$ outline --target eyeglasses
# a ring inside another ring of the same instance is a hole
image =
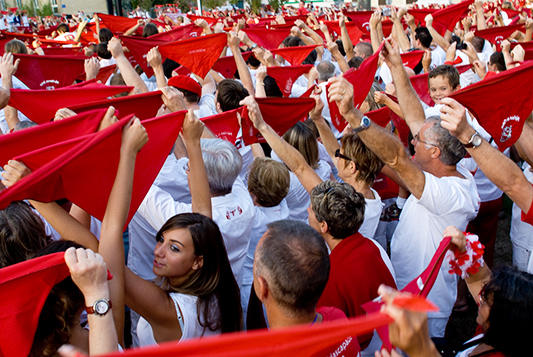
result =
[[[183,170],[187,173],[190,171],[189,164],[188,160],[183,166]]]
[[[483,286],[478,295],[479,303],[478,301],[478,306],[488,305],[487,299],[487,295],[486,291],[485,286]]]
[[[340,149],[337,149],[335,152],[335,157],[341,158],[345,160],[352,161],[353,161],[352,159],[340,153]]]
[[[436,147],[440,149],[440,147],[438,145],[424,141],[420,140],[419,137],[419,133],[418,133],[414,135],[414,140],[418,142],[422,143]]]

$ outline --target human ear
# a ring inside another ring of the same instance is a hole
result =
[[[202,268],[203,266],[203,255],[201,256],[196,257],[195,262],[193,264],[192,269],[194,270],[198,270]]]

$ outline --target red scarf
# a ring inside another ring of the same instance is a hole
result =
[[[525,121],[533,109],[533,103],[531,99],[533,95],[533,62],[529,61],[517,67],[503,72],[453,93],[450,97],[455,99],[471,111],[482,126],[493,138],[501,151],[514,144],[520,136]]]

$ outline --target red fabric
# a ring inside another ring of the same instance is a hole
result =
[[[126,32],[129,29],[137,24],[138,20],[133,18],[129,18],[98,13],[98,18],[99,16],[101,22],[105,25],[105,27],[112,31],[114,35]]]
[[[73,83],[78,76],[84,69],[84,58],[77,56],[41,56],[33,55],[15,54],[14,57],[21,60],[16,75],[19,79],[31,89],[53,89],[67,86]]]
[[[119,111],[120,115],[123,116],[131,114],[135,114],[138,118],[143,119],[154,117],[159,109],[163,104],[160,90],[151,92],[110,99],[108,99],[92,102],[87,102],[83,104],[73,105],[68,108],[78,113],[84,112],[89,110],[105,108],[112,106]]]
[[[530,61],[519,66],[479,82],[453,93],[449,97],[455,99],[472,112],[482,126],[493,137],[501,152],[515,143],[521,135],[524,122],[533,109],[533,102],[531,98],[533,94],[533,87],[521,84],[533,82],[533,62]]]
[[[217,60],[222,52],[227,43],[227,35],[224,33],[219,33],[186,40],[178,41],[165,44],[159,46],[159,51],[161,55],[173,60],[190,69],[195,74],[202,78],[204,78]]]
[[[83,87],[77,87],[59,88],[52,91],[46,90],[35,90],[11,89],[11,95],[9,104],[20,111],[33,121],[39,124],[49,121],[53,119],[57,110],[61,108],[75,106],[84,103],[100,100],[125,91],[131,91],[134,87],[120,86],[94,86],[94,84]]]
[[[496,45],[499,52],[501,49],[500,45],[502,41],[508,38],[511,34],[525,26],[522,24],[516,24],[514,25],[505,26],[499,27],[493,27],[488,29],[482,30],[476,30],[475,33],[476,36],[483,38],[493,44],[497,44]]]
[[[0,356],[25,357],[29,354],[37,327],[41,310],[52,287],[70,275],[64,259],[64,253],[61,252],[33,259],[9,266],[0,270],[0,296],[3,307],[0,312],[0,328],[3,332],[0,336]]]
[[[451,237],[445,237],[441,242],[430,262],[427,268],[415,279],[408,284],[402,291],[411,293],[418,296],[427,297],[437,278],[441,266],[447,251],[451,246]]]
[[[131,117],[126,117],[115,124],[99,132],[85,137],[71,149],[51,161],[46,161],[43,157],[42,153],[54,147],[47,147],[25,156],[22,160],[33,172],[11,187],[0,192],[0,208],[5,208],[10,202],[27,198],[32,198],[42,202],[48,202],[63,198],[67,198],[101,221],[104,215],[111,189],[114,182],[119,160],[122,130],[124,126]],[[159,117],[142,121],[150,140],[137,155],[133,185],[133,192],[126,226],[148,191],[169,153],[180,131],[186,111],[182,111]]]
[[[187,16],[194,24],[194,21],[198,19],[202,19],[206,21],[208,24],[210,28],[218,23],[218,19],[216,18],[200,16],[193,15],[187,14]]]
[[[217,114],[212,116],[201,118],[201,120],[209,129],[216,137],[230,142],[230,143],[234,144],[240,127],[237,116],[239,114],[242,112],[242,108],[238,108],[233,110]]]
[[[60,121],[46,123],[23,130],[0,136],[0,166],[4,166],[9,160],[29,152],[64,141],[72,139],[96,132],[102,119],[105,115],[106,109],[100,109],[86,112]]]
[[[344,78],[350,82],[354,87],[354,105],[357,109],[364,102],[374,80],[378,62],[379,54],[381,48],[363,62],[358,69],[351,69],[344,73]],[[329,101],[328,97],[328,105],[330,110],[330,114],[332,122],[339,132],[343,131],[347,124],[345,120],[341,115],[338,109],[336,102]],[[326,91],[328,94],[330,85],[329,83],[326,87]]]
[[[272,54],[276,54],[279,55],[289,62],[293,66],[299,66],[307,57],[318,45],[310,45],[306,46],[288,47],[276,49],[271,50]]]
[[[285,97],[287,97],[291,94],[291,90],[294,83],[301,75],[310,71],[313,65],[304,65],[300,66],[281,67],[277,66],[267,67],[267,74],[274,78],[279,88],[282,92]]]
[[[231,56],[220,57],[215,63],[212,68],[213,70],[222,74],[226,78],[232,78],[237,70],[237,66],[233,55]],[[246,62],[252,54],[251,50],[250,52],[245,52],[241,53]]]
[[[347,22],[345,23],[348,34],[353,44],[357,44],[362,36],[364,34],[354,22]],[[329,30],[334,32],[337,33],[337,36],[341,36],[341,30],[339,25],[338,22],[334,21],[324,21],[324,23],[328,28]]]
[[[256,98],[264,120],[268,124],[281,136],[297,122],[307,117],[309,111],[313,109],[316,101],[312,98]],[[242,129],[243,139],[247,146],[257,142],[266,142],[259,132],[254,128],[252,123],[249,118],[247,109],[244,107],[241,121],[242,125]]]
[[[391,20],[383,20],[382,23],[382,30],[385,37],[389,37],[392,31],[393,24]]]
[[[451,237],[445,237],[441,242],[427,268],[416,278],[409,283],[405,288],[400,291],[404,292],[408,292],[416,296],[426,298],[434,285],[447,251],[451,246]],[[383,326],[376,329],[380,337],[385,348],[390,351],[392,346],[389,340],[388,329]],[[382,302],[369,301],[362,306],[365,311],[370,314],[379,311]],[[420,306],[421,310],[428,307]],[[404,304],[408,302],[405,300]]]
[[[79,47],[64,48],[62,47],[42,47],[43,50],[46,56],[75,56],[86,57],[84,53],[83,48]]]
[[[350,11],[344,10],[343,13],[345,16],[349,17],[351,21],[355,23],[355,24],[363,33],[368,34],[370,33],[370,27],[369,22],[370,18],[373,13],[373,11]]]
[[[410,77],[411,84],[423,102],[430,106],[434,106],[434,103],[429,94],[428,79],[429,73],[424,73]],[[456,67],[461,75],[463,73],[472,67],[472,65],[462,65]]]
[[[376,110],[365,113],[365,115],[369,118],[375,123],[382,127],[385,127],[391,120],[390,113],[390,109],[386,106]]]
[[[262,29],[257,28],[249,29],[245,28],[243,30],[253,42],[266,49],[270,50],[278,48],[285,38],[290,35],[290,28],[285,29],[276,29],[272,30]]]
[[[309,88],[308,89],[308,90],[301,95],[300,98],[309,98],[313,92],[314,90],[318,88],[318,87],[315,83],[315,85]]]
[[[148,77],[152,77],[154,73],[152,68],[148,66],[147,59],[147,53],[154,47],[162,45],[169,42],[165,40],[146,38],[137,38],[133,36],[119,36],[119,37],[127,48],[128,48],[135,61],[143,70]],[[162,62],[166,59],[162,54]]]
[[[148,39],[164,40],[169,42],[197,37],[201,35],[204,29],[193,24],[181,26],[176,27],[169,31],[156,34],[148,37]]]
[[[399,190],[399,186],[392,180],[385,175],[380,172],[374,181],[373,187],[378,193],[382,200],[393,198],[397,198]]]
[[[122,353],[116,352],[102,357],[165,357],[178,356],[185,357],[214,355],[226,356],[268,357],[277,356],[310,356],[334,344],[341,344],[349,336],[356,336],[392,322],[391,317],[378,313],[349,320],[339,320],[310,326],[304,325],[281,329],[271,330],[257,330],[244,333],[240,332],[224,334],[210,338],[194,339],[182,341],[178,344],[174,341],[163,343],[157,346],[150,346],[139,349],[130,349]]]
[[[383,261],[379,250],[375,244],[368,239],[363,237],[359,232],[342,240],[332,251],[330,255],[330,276],[323,293],[316,306],[333,306],[340,309],[349,317],[361,316],[366,314],[361,305],[378,297],[378,289],[381,283],[396,289],[395,282],[389,270]],[[366,348],[373,334],[366,334],[358,338],[362,348]]]
[[[419,22],[421,26],[425,26],[425,17],[429,14],[431,14],[439,10],[437,9],[409,9],[408,12],[410,14]]]
[[[521,12],[519,11],[514,10],[510,9],[501,9],[501,11],[505,12],[508,16],[508,18],[514,18],[516,16],[520,15]]]
[[[443,9],[437,11],[432,14],[433,18],[433,26],[438,33],[444,36],[446,30],[453,31],[456,24],[469,10],[470,5],[474,3],[474,0],[465,0],[457,4],[448,6]]]
[[[114,64],[109,66],[103,67],[101,67],[97,75],[97,76],[96,80],[100,81],[102,83],[106,83],[109,78],[114,72],[116,69],[116,64]],[[78,76],[76,80],[80,80],[84,81],[86,77],[86,74],[84,70],[83,73]]]
[[[101,82],[105,84],[110,77],[115,71],[117,67],[115,63],[114,65],[107,66],[105,67],[101,67],[97,75],[96,80]]]
[[[403,66],[410,67],[408,68],[414,69],[420,62],[425,52],[426,51],[419,50],[403,53],[401,55]]]
[[[390,116],[394,126],[397,131],[400,140],[404,146],[404,147],[408,148],[409,146],[409,139],[410,129],[405,120],[392,111],[390,111]],[[398,102],[397,98],[391,95],[387,95],[392,99],[393,99],[397,104]]]
[[[527,214],[522,211],[521,216],[521,221],[522,221],[531,225],[533,225],[533,202],[529,209]]]
[[[349,336],[339,345],[335,344],[319,352],[313,354],[312,357],[335,356],[339,355],[350,356],[357,356],[360,351],[360,347],[356,336]],[[346,321],[347,319],[346,315],[340,310],[334,307],[321,307],[316,310],[318,314],[322,315],[322,323],[327,322],[341,320]]]

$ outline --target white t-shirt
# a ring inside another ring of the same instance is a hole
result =
[[[425,185],[420,200],[412,195],[408,198],[400,216],[399,222],[391,242],[391,259],[396,273],[398,289],[402,289],[426,268],[441,242],[444,229],[450,225],[454,225],[460,230],[465,230],[468,222],[476,216],[479,209],[480,201],[474,179],[469,171],[458,165],[457,170],[464,178],[449,176],[438,178],[424,171]],[[448,318],[451,312],[456,299],[456,276],[448,273],[449,264],[444,263],[428,298],[440,308],[439,312],[429,314],[429,317],[442,318]],[[431,330],[429,336],[434,336]]]
[[[198,102],[199,108],[200,109],[194,110],[195,115],[200,119],[206,117],[212,116],[217,114],[215,100],[215,96],[212,94],[204,94],[200,99],[199,104]]]
[[[529,251],[533,251],[533,227],[532,225],[521,220],[522,210],[515,204],[513,204],[512,213],[512,217],[510,234],[511,240],[514,244],[519,246]],[[530,170],[530,165],[524,162],[523,167],[524,175],[529,182],[533,183],[533,174]]]
[[[211,336],[220,334],[221,330],[212,331],[208,328],[203,327],[198,320],[197,309],[197,297],[195,296],[177,293],[171,293],[169,294],[173,301],[176,310],[176,314],[182,330],[182,335],[180,340],[178,343],[184,340],[201,337]],[[137,326],[137,333],[139,340],[140,346],[157,345],[151,326],[144,318],[140,317]]]
[[[365,198],[366,203],[365,208],[364,220],[358,232],[365,237],[371,239],[373,239],[378,226],[383,207],[384,206],[379,195],[375,190],[371,189],[373,193],[375,198],[371,199]]]
[[[2,130],[2,134],[5,134],[9,132],[9,127],[5,117],[5,114],[4,109],[0,109],[0,129]],[[20,89],[30,89],[26,85],[15,76],[12,76],[12,82],[13,88]],[[27,121],[31,120],[29,118],[19,111],[17,111],[19,121]],[[53,118],[48,118],[51,119]]]
[[[244,263],[243,284],[252,284],[253,280],[253,265],[255,250],[260,239],[267,229],[267,224],[280,220],[287,219],[289,215],[289,209],[285,200],[283,200],[279,205],[272,207],[268,207],[254,206],[255,216],[253,227],[250,237],[250,242],[246,258]]]
[[[307,222],[308,216],[307,208],[310,206],[310,195],[293,172],[290,172],[290,185],[289,192],[285,198],[290,212],[289,219],[292,219]],[[315,171],[323,182],[331,178],[331,168],[324,160],[319,160],[318,167]],[[275,160],[282,162],[274,152],[272,152],[271,157]]]
[[[237,282],[240,286],[242,282],[242,272],[247,251],[255,214],[252,199],[242,181],[237,177],[230,193],[224,196],[212,197],[212,218],[220,229],[228,254],[228,258]],[[137,211],[154,229],[159,230],[168,219],[179,213],[192,212],[192,205],[181,202],[176,202],[168,192],[164,191],[153,184]],[[152,237],[152,249],[142,254],[151,254],[150,268],[153,262],[153,254],[156,241]]]

